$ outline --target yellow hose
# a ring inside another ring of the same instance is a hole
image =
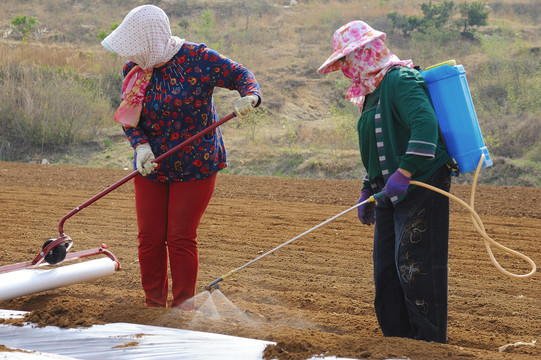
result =
[[[411,181],[411,184],[421,186],[439,193],[448,197],[462,206],[470,212],[472,219],[472,221],[478,233],[484,238],[487,251],[491,260],[497,269],[509,277],[517,279],[526,279],[532,277],[536,272],[537,268],[535,262],[525,255],[519,252],[506,247],[498,243],[489,237],[479,216],[474,209],[474,198],[478,175],[484,161],[484,155],[482,155],[476,170],[473,182],[471,196],[471,206],[469,205],[459,198],[445,191],[433,186],[417,181]],[[491,244],[508,253],[518,257],[526,261],[531,266],[532,270],[526,274],[515,274],[508,271],[501,266],[495,258],[490,247]]]

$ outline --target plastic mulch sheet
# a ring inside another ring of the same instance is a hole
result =
[[[272,342],[211,333],[126,323],[113,323],[104,325],[95,325],[88,328],[66,329],[50,326],[39,328],[30,324],[19,326],[0,324],[0,344],[10,349],[19,350],[0,352],[0,359],[28,360],[101,359],[149,359],[230,360],[261,360],[265,347]],[[26,312],[9,310],[0,310],[0,318],[22,318]],[[334,357],[317,358],[318,359],[338,359]]]

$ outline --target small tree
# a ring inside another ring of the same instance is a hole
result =
[[[434,3],[430,0],[429,2],[421,4],[421,9],[424,17],[417,17],[413,16],[407,17],[396,12],[387,14],[387,17],[392,21],[393,27],[401,30],[406,37],[415,30],[430,35],[434,29],[448,31],[450,27],[448,25],[450,21],[459,9],[460,15],[460,19],[455,21],[454,24],[457,28],[462,28],[461,35],[466,37],[473,38],[473,33],[469,28],[486,25],[489,12],[484,1],[478,1],[470,3],[464,2],[456,7],[454,2],[446,0],[440,3]]]
[[[261,17],[263,13],[268,13],[273,11],[273,7],[264,0],[253,0],[249,1],[243,2],[239,5],[239,10],[243,13],[246,19],[244,31],[248,31],[250,20],[254,17]]]
[[[430,2],[421,4],[421,9],[424,16],[422,20],[422,27],[425,29],[432,27],[439,29],[444,27],[452,16],[455,10],[455,6],[453,1],[445,1],[439,4],[433,4],[431,0]]]
[[[470,31],[468,31],[468,27],[483,26],[487,24],[488,14],[489,16],[489,10],[485,10],[486,3],[482,2],[475,2],[473,3],[464,3],[460,4],[460,8],[461,20],[457,23],[462,26],[462,30],[461,35],[464,36],[471,37],[472,35]]]
[[[443,29],[455,12],[455,2],[446,0],[439,4],[433,4],[431,0],[427,3],[421,3],[421,9],[423,13],[423,17],[413,16],[407,16],[401,15],[396,12],[389,13],[387,16],[391,21],[394,27],[400,29],[404,36],[408,36],[415,30],[426,34],[430,28]]]
[[[419,28],[422,23],[422,19],[416,16],[411,16],[407,17],[403,15],[398,14],[398,12],[393,12],[386,15],[392,21],[393,27],[397,28],[402,31],[404,36],[410,36],[411,32]]]
[[[217,34],[215,30],[216,24],[214,15],[212,11],[207,8],[201,15],[198,22],[193,24],[195,28],[195,32],[199,37],[198,41],[203,42],[208,44],[213,41]]]
[[[23,36],[23,41],[27,41],[28,37],[37,24],[37,21],[35,17],[20,16],[18,15],[19,16],[15,16],[15,18],[11,20],[11,24],[15,27],[17,31],[21,32]]]

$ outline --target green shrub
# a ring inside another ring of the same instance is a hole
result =
[[[37,23],[37,19],[34,17],[21,16],[19,15],[20,16],[15,16],[15,18],[11,20],[11,25],[13,25],[17,31],[21,33],[23,37],[23,41],[27,40],[29,35],[35,27]]]
[[[538,56],[532,56],[518,35],[508,29],[501,28],[495,32],[482,38],[482,47],[489,60],[478,67],[476,72],[467,76],[472,88],[472,93],[476,94],[478,110],[489,116],[496,116],[529,113],[541,113],[541,101],[538,95],[541,90],[541,72],[539,67],[540,63]]]
[[[463,3],[459,5],[460,10],[461,18],[458,23],[462,28],[461,34],[463,35],[472,34],[470,28],[482,26],[487,25],[487,21],[489,13],[489,11],[485,9],[486,3],[479,1],[480,2],[467,3]]]
[[[100,42],[106,38],[110,33],[111,32],[115,30],[120,24],[115,22],[111,24],[109,28],[110,32],[107,31],[103,29],[100,29],[98,32],[97,37]]]
[[[120,105],[121,99],[121,91],[122,87],[123,77],[121,72],[116,70],[111,71],[106,72],[98,78],[96,86],[99,90],[102,96],[108,100],[112,108],[116,108]]]
[[[40,68],[28,65],[12,65],[0,68],[0,97],[4,100],[0,104],[0,127],[2,131],[0,138],[4,143],[9,142],[11,146],[8,153],[3,154],[8,159],[22,157],[26,154],[17,154],[21,149],[32,148],[42,152],[66,145],[85,142],[94,139],[107,122],[112,117],[110,104],[90,82],[66,69]]]

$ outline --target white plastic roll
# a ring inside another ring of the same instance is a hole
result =
[[[65,266],[61,266],[56,268],[47,270],[31,269],[26,269],[0,274],[0,301],[12,299],[22,296],[83,282],[90,281],[113,274],[118,264],[109,258],[101,258],[93,260]]]

